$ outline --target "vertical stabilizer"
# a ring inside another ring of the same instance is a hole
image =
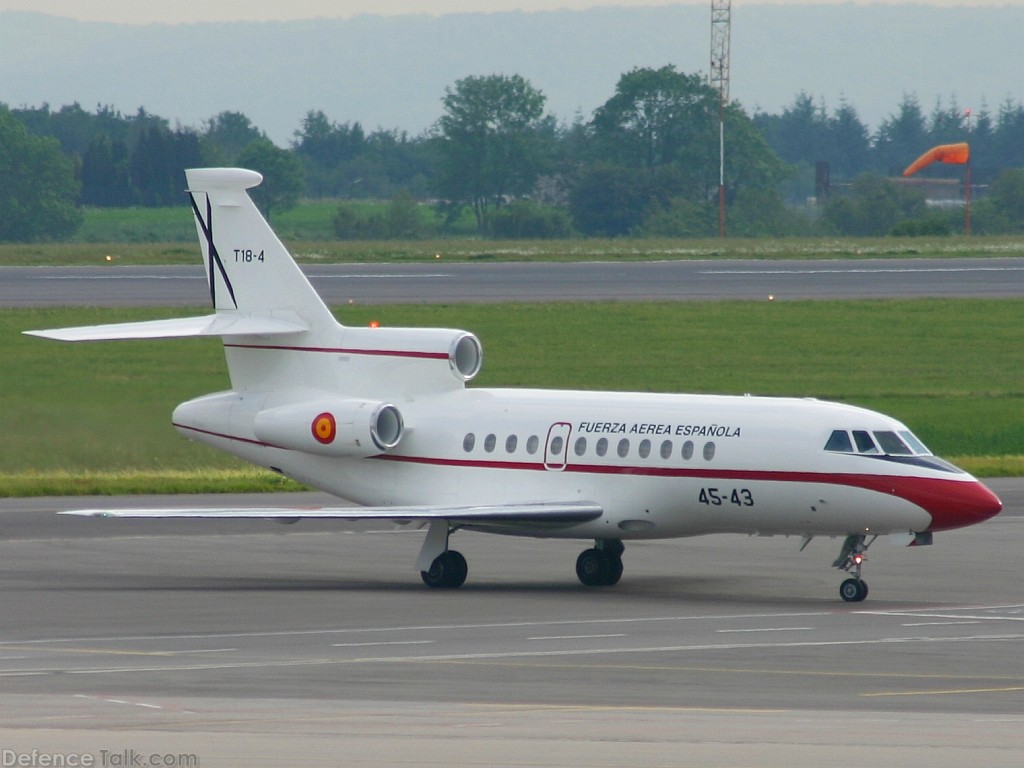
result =
[[[337,327],[335,319],[245,191],[262,183],[262,175],[251,170],[228,168],[207,168],[186,170],[191,202],[203,255],[211,301],[218,313],[264,316],[291,319],[297,314],[314,334],[320,329]]]
[[[292,335],[261,338],[252,333],[239,336],[223,333],[226,361],[235,391],[273,390],[305,384],[331,389],[338,385],[336,367],[320,355],[303,355],[297,350],[336,346],[344,331],[245,191],[263,182],[260,174],[251,170],[228,168],[186,169],[186,175],[208,282],[210,298],[219,318],[266,324],[270,322],[292,323],[305,329]]]

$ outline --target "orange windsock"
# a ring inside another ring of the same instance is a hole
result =
[[[928,166],[935,162],[939,162],[947,164],[968,164],[970,154],[968,142],[936,146],[923,154],[904,170],[902,176],[907,177]]]

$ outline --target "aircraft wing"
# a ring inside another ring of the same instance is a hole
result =
[[[450,524],[477,525],[500,525],[533,524],[564,526],[591,521],[601,516],[603,508],[592,502],[532,502],[516,504],[449,506],[336,507],[259,507],[237,508],[155,508],[87,509],[62,511],[57,514],[92,517],[150,519],[260,519],[291,522],[303,519],[422,521],[447,520]]]

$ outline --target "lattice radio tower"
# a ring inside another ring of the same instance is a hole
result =
[[[724,126],[725,110],[729,97],[731,0],[711,0],[711,51],[709,83],[719,94],[719,147],[720,153],[719,176],[719,234],[723,239],[726,235],[725,216],[725,203],[726,197],[724,175],[725,158]]]

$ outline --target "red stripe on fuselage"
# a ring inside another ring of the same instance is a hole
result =
[[[228,348],[301,352],[323,354],[349,354],[373,356],[390,356],[407,358],[426,359],[448,360],[449,354],[445,352],[433,352],[402,350],[390,350],[336,347],[310,347],[279,345],[229,344],[227,343],[223,345]]]
[[[893,475],[827,473],[759,470],[695,469],[688,468],[569,464],[561,471],[592,474],[625,475],[676,478],[691,478],[819,484],[854,487],[901,498],[926,510],[933,517],[928,531],[940,531],[973,525],[998,514],[1002,507],[1001,500],[978,481]],[[449,459],[382,454],[376,459],[444,466],[547,471],[541,463],[500,461],[486,462],[460,459]]]
[[[904,499],[926,510],[933,519],[928,531],[942,531],[976,524],[997,515],[1002,507],[1001,501],[987,488],[977,481],[892,475],[826,473],[759,470],[736,470],[701,468],[650,467],[582,464],[567,464],[560,472],[592,474],[644,476],[670,478],[693,478],[835,485],[859,488]],[[487,461],[387,454],[380,454],[373,459],[433,466],[526,471],[548,471],[542,462]],[[174,427],[209,436],[261,447],[288,450],[265,442],[175,423]]]

